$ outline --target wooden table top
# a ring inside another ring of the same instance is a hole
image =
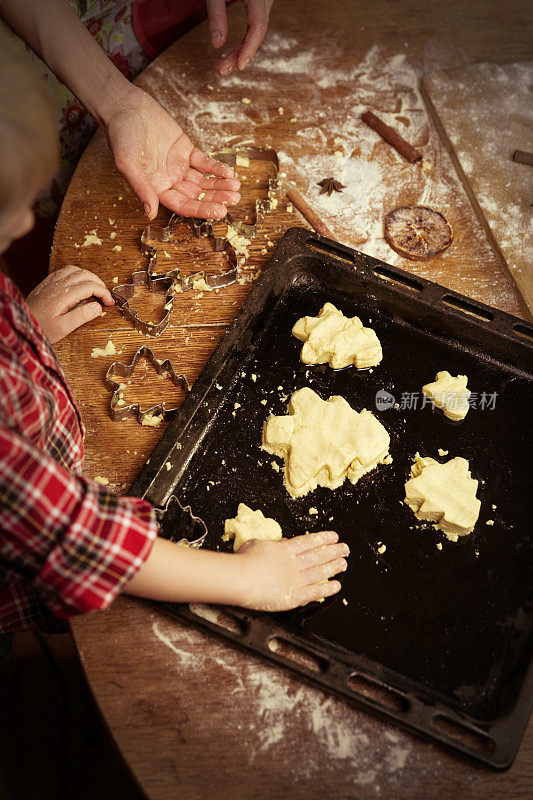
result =
[[[522,308],[480,225],[416,88],[422,72],[479,60],[509,61],[528,57],[533,31],[527,0],[513,0],[504,7],[496,0],[484,2],[482,20],[475,0],[443,4],[408,1],[402,3],[280,0],[274,6],[266,43],[245,73],[219,79],[205,24],[197,27],[153,62],[137,80],[179,119],[196,143],[207,150],[251,142],[278,150],[284,184],[292,180],[340,241],[509,312],[522,316]],[[514,766],[500,775],[330,696],[214,637],[169,618],[156,605],[121,597],[107,612],[74,620],[72,629],[91,688],[123,756],[150,800],[222,798],[342,798],[462,798],[530,797],[532,784],[533,724],[529,726]],[[281,200],[276,209],[262,220],[241,273],[247,281],[200,297],[177,296],[169,328],[156,340],[146,340],[114,308],[55,347],[77,397],[87,429],[85,475],[105,477],[118,492],[127,489],[164,429],[142,427],[134,420],[111,422],[103,378],[114,357],[91,358],[91,350],[113,341],[122,361],[129,361],[139,346],[149,344],[159,359],[167,357],[193,382],[245,297],[254,275],[268,260],[270,248],[290,225],[306,223]],[[51,270],[73,263],[98,273],[109,286],[128,281],[133,270],[145,267],[138,240],[146,223],[135,196],[114,170],[103,135],[97,132],[80,162],[67,193],[55,234]],[[387,209],[407,203],[423,203],[441,210],[454,226],[455,241],[444,255],[424,264],[406,262],[389,249],[382,237],[382,218]],[[175,242],[161,254],[161,261],[189,273],[203,266],[211,272],[225,268],[223,257],[212,255],[208,241],[196,240],[185,224]],[[358,119],[364,108],[372,108],[423,152],[431,168],[407,164]],[[252,165],[245,175],[241,217],[249,215],[256,197],[264,195],[268,173]],[[319,196],[316,181],[333,174],[347,186],[342,194]],[[240,3],[229,8],[231,41],[236,40],[243,26]],[[153,383],[139,381],[133,388],[146,403],[154,396]],[[136,303],[141,313],[154,313],[154,300],[143,294]],[[103,243],[83,245],[93,230]]]

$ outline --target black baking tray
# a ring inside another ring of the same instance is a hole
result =
[[[289,230],[130,490],[163,509],[173,495],[208,525],[204,547],[229,551],[232,545],[222,541],[224,519],[235,515],[240,501],[278,520],[286,536],[322,529],[335,529],[352,551],[339,596],[290,612],[271,615],[230,608],[221,616],[184,605],[171,605],[170,612],[215,631],[240,645],[288,667],[322,687],[369,707],[501,770],[512,764],[529,717],[533,696],[532,641],[532,513],[533,325],[301,228]],[[270,413],[283,414],[292,391],[308,385],[324,398],[340,393],[355,409],[370,408],[390,432],[393,463],[333,492],[322,488],[296,500],[290,498],[268,455],[260,449],[262,427]],[[481,513],[473,533],[453,544],[428,525],[420,524],[403,501],[403,489],[415,452],[436,457],[438,447],[468,459],[479,486]],[[304,314],[316,315],[325,301],[333,302],[348,316],[357,315],[376,330],[384,351],[383,362],[372,370],[332,370],[329,366],[305,367],[299,360],[300,342],[290,335],[293,323]],[[413,406],[412,397],[442,369],[467,376],[477,399],[463,423],[452,423],[440,411]],[[376,394],[381,389],[393,395],[400,407],[376,408]],[[174,504],[173,516],[162,523],[162,535],[180,538]],[[378,541],[387,545],[383,555],[377,553]]]

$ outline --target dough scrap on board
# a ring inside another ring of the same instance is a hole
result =
[[[440,463],[429,457],[421,457],[417,452],[411,470],[411,477],[405,484],[405,502],[412,510],[418,519],[433,522],[452,541],[457,541],[458,537],[471,533],[479,516],[481,502],[476,496],[478,481],[471,477],[469,461],[461,457],[456,457],[445,463]]]
[[[303,363],[311,365],[327,363],[334,369],[340,369],[353,365],[359,369],[376,366],[382,359],[382,350],[380,342],[374,330],[364,326],[358,317],[348,318],[331,303],[325,303],[317,317],[305,316],[299,319],[292,328],[293,335],[304,343],[299,357]]]
[[[304,495],[320,486],[335,489],[341,486],[347,477],[354,485],[360,477],[373,469],[380,463],[388,463],[392,460],[388,454],[390,437],[383,425],[367,410],[355,411],[342,396],[332,396],[327,400],[322,400],[311,388],[305,387],[293,393],[288,405],[288,414],[284,416],[270,416],[263,429],[263,449],[284,459],[284,484],[290,495],[295,498]]]
[[[254,511],[245,504],[241,502],[238,507],[237,517],[225,520],[225,532],[223,538],[225,542],[234,537],[233,549],[235,553],[246,542],[255,539],[278,541],[282,536],[282,530],[280,526],[274,519],[265,517],[260,510]]]
[[[449,372],[444,370],[437,373],[435,382],[429,383],[422,387],[422,391],[434,404],[438,408],[442,409],[445,415],[450,419],[457,421],[464,419],[469,409],[469,399],[471,392],[466,388],[468,379],[466,375],[460,375],[453,377]]]

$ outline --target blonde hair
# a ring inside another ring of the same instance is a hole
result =
[[[0,215],[26,195],[29,187],[36,193],[54,173],[59,163],[58,142],[51,104],[44,82],[31,65],[29,58],[18,38],[0,20]]]

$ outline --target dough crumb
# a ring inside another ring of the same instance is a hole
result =
[[[242,103],[246,105],[251,104],[251,99],[247,97],[242,97],[241,100]]]
[[[164,416],[163,414],[159,415],[155,415],[148,413],[143,416],[140,424],[144,426],[157,427],[160,425],[163,420]]]
[[[167,471],[170,471],[172,467],[172,463],[169,461],[168,460],[165,464]]]
[[[342,369],[353,364],[358,370],[378,365],[383,357],[380,341],[373,329],[364,327],[359,317],[348,318],[331,303],[325,303],[317,317],[307,316],[301,318],[293,325],[292,334],[304,343],[300,353],[300,359],[303,363],[313,365],[327,363],[334,369]]]
[[[348,606],[348,601],[344,598],[342,598],[342,601],[343,605]]]
[[[94,481],[104,486],[108,485],[110,481],[106,478],[102,476],[95,476]]]
[[[491,505],[492,510],[496,510],[497,509],[497,505],[496,504],[492,504],[492,507]]]
[[[91,356],[93,358],[95,358],[112,355],[116,355],[117,353],[115,346],[111,340],[109,340],[104,348],[100,348],[96,347],[92,349]]]
[[[250,375],[252,381],[255,382],[257,381],[257,376],[254,372],[252,375],[251,373],[251,377]]]
[[[284,108],[280,106],[279,108],[278,106],[278,113],[279,115],[283,115],[284,113]]]
[[[318,515],[318,509],[314,507],[310,507],[312,508],[309,508],[309,515]]]
[[[118,276],[116,276],[112,278],[112,283],[114,284],[118,284]]]
[[[84,242],[82,243],[81,247],[86,247],[92,245],[102,245],[102,239],[98,237],[96,229],[93,229],[89,234],[85,234],[84,238]]]
[[[386,545],[382,543],[378,543],[377,551],[380,555],[384,553],[386,550]]]
[[[438,455],[442,457],[446,456],[450,453],[449,452],[448,450],[443,450],[442,448],[438,448]]]
[[[494,524],[494,520],[490,519],[489,518],[486,522],[486,525],[491,526],[495,525]]]
[[[438,550],[442,550],[443,547],[441,542],[437,542],[436,546]]]
[[[223,541],[227,541],[234,537],[233,551],[237,552],[244,543],[251,540],[258,539],[276,541],[282,538],[282,530],[279,524],[272,518],[264,517],[263,513],[259,510],[254,511],[242,502],[238,507],[237,517],[225,520]]]

